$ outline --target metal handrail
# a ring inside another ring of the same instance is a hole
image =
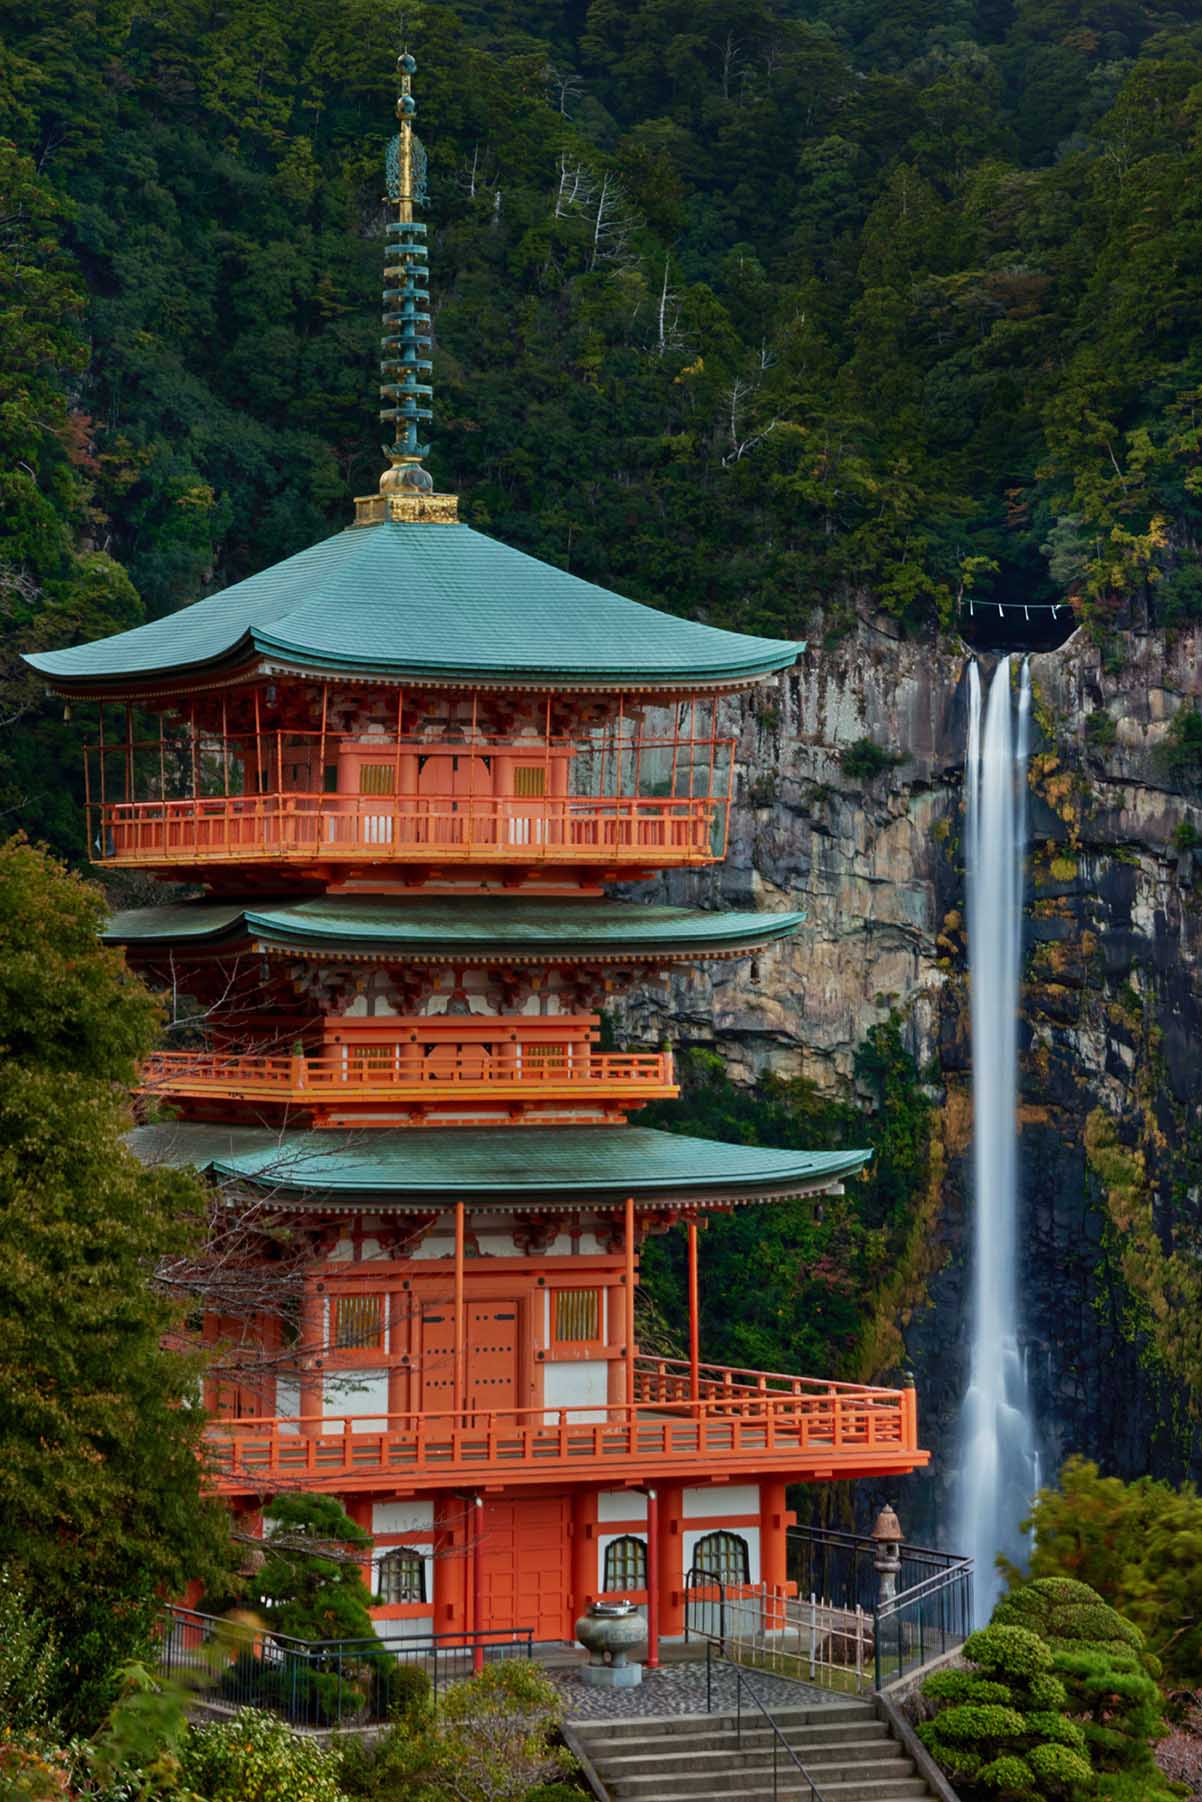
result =
[[[775,1802],[779,1794],[779,1748],[783,1747],[787,1756],[808,1787],[810,1802],[825,1802],[823,1795],[810,1773],[789,1743],[772,1713],[745,1674],[742,1667],[719,1651],[718,1656],[734,1670],[736,1682],[736,1741],[738,1748],[742,1751],[742,1696],[744,1688],[766,1721],[772,1733],[772,1795]],[[712,1713],[712,1679],[711,1675],[713,1652],[712,1642],[707,1642],[707,1713]]]
[[[689,1643],[690,1628],[689,1613],[689,1592],[703,1586],[716,1588],[719,1593],[719,1645],[721,1653],[725,1653],[726,1601],[726,1585],[717,1575],[701,1567],[692,1566],[685,1579],[685,1605],[684,1609],[685,1643]],[[707,1634],[707,1714],[709,1710],[709,1678],[708,1647],[713,1643],[712,1636]]]
[[[190,1673],[192,1681],[214,1686],[214,1698],[234,1707],[249,1705],[268,1709],[299,1725],[340,1725],[386,1719],[388,1711],[388,1675],[396,1666],[415,1665],[425,1671],[436,1697],[449,1661],[459,1667],[487,1656],[533,1659],[533,1628],[517,1627],[351,1639],[308,1641],[262,1626],[218,1617],[172,1605],[163,1611],[158,1665],[165,1676]]]

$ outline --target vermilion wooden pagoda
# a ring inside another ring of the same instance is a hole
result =
[[[144,1156],[194,1163],[259,1204],[305,1251],[299,1319],[265,1307],[252,1328],[214,1314],[206,1334],[243,1345],[243,1375],[210,1385],[212,1480],[247,1519],[281,1488],[332,1490],[373,1537],[371,1580],[381,1632],[530,1627],[540,1639],[569,1639],[573,1619],[600,1593],[633,1597],[648,1609],[653,1636],[680,1632],[687,1571],[698,1565],[736,1584],[784,1583],[787,1482],[903,1473],[922,1465],[913,1393],[702,1364],[697,1339],[697,1228],[710,1212],[828,1190],[863,1167],[866,1153],[776,1151],[700,1141],[629,1124],[641,1104],[676,1093],[671,1052],[597,1049],[605,997],[690,959],[741,957],[797,930],[801,916],[710,913],[608,900],[607,883],[715,863],[725,854],[734,744],[718,731],[718,701],[794,663],[799,644],[737,635],[648,610],[458,524],[455,497],[433,493],[417,434],[430,406],[424,227],[414,221],[411,59],[402,59],[383,391],[396,432],[386,474],[349,529],[177,614],[97,643],[30,658],[58,693],[100,703],[100,739],[89,759],[90,830],[99,863],[204,886],[201,897],[117,915],[109,935],[149,977],[194,998],[204,1041],[152,1057],[143,1084],[176,1115],[135,1134]],[[687,1231],[692,1302],[686,1360],[640,1356],[633,1313],[640,1245],[648,1232]],[[160,722],[149,742],[134,729],[135,715]]]

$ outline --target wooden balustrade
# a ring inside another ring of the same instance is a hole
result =
[[[345,1045],[318,1055],[257,1056],[195,1051],[156,1051],[142,1065],[141,1091],[184,1098],[219,1097],[228,1100],[274,1100],[291,1104],[414,1100],[427,1103],[452,1098],[646,1100],[676,1094],[672,1053],[595,1053],[586,1039],[512,1041],[494,1028],[488,1040],[478,1026],[479,1042],[455,1042],[443,1034],[425,1039]]]
[[[91,829],[100,862],[137,868],[269,860],[291,863],[389,862],[404,861],[666,865],[718,861],[725,855],[729,802],[723,798],[569,797],[519,798],[325,795],[289,792],[164,800],[106,802],[93,805]]]
[[[644,1471],[657,1476],[778,1471],[797,1477],[904,1472],[927,1462],[919,1448],[912,1392],[822,1382],[818,1379],[765,1377],[800,1385],[795,1394],[759,1388],[757,1372],[731,1372],[741,1380],[727,1398],[638,1404],[391,1415],[302,1416],[211,1422],[206,1435],[209,1469],[216,1488],[228,1493],[295,1487],[367,1488],[400,1480],[450,1485],[495,1476],[510,1484],[542,1483],[561,1476],[613,1475],[627,1481]]]

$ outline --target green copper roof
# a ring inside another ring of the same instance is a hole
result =
[[[571,954],[603,957],[724,954],[754,947],[791,935],[804,921],[801,913],[729,913],[601,900],[571,901],[501,895],[424,901],[367,897],[325,897],[262,905],[203,900],[126,911],[113,915],[103,936],[110,942],[142,947],[189,942],[199,945],[243,937],[297,950],[394,951],[408,957],[466,955],[477,958]]]
[[[790,666],[804,647],[796,642],[745,636],[662,613],[607,591],[460,524],[382,523],[346,530],[177,613],[91,644],[29,656],[28,663],[71,691],[136,688],[173,673],[211,671],[263,657],[300,669],[377,674],[407,680],[513,681],[686,687],[745,681]]]
[[[860,1170],[872,1154],[865,1150],[813,1152],[734,1145],[635,1127],[377,1130],[356,1132],[274,1132],[187,1122],[142,1127],[131,1134],[131,1144],[145,1161],[196,1165],[222,1177],[258,1182],[316,1208],[371,1204],[402,1208],[463,1199],[492,1207],[616,1205],[633,1195],[643,1207],[691,1200],[699,1205],[777,1199],[827,1187]]]

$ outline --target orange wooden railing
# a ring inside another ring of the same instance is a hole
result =
[[[175,800],[105,802],[92,808],[92,833],[100,861],[114,864],[153,865],[277,859],[288,861],[496,861],[508,863],[683,863],[720,860],[725,854],[729,807],[725,799],[612,798],[441,798],[278,793]]]
[[[602,1099],[633,1095],[643,1099],[676,1093],[672,1053],[597,1054],[585,1041],[562,1043],[449,1044],[444,1038],[424,1042],[400,1041],[368,1048],[353,1046],[320,1055],[253,1056],[208,1052],[154,1052],[142,1066],[141,1090],[184,1097],[287,1101],[293,1103],[419,1100],[430,1102],[451,1095],[467,1098],[569,1097]]]
[[[926,1461],[918,1446],[913,1393],[786,1378],[808,1386],[804,1394],[761,1393],[750,1384],[738,1399],[617,1405],[391,1415],[301,1416],[211,1423],[206,1433],[209,1467],[216,1487],[228,1491],[301,1484],[371,1484],[399,1479],[454,1482],[497,1475],[508,1483],[546,1481],[549,1476],[600,1474],[604,1466],[649,1466],[662,1474],[696,1467],[832,1471],[842,1468],[902,1470]]]

